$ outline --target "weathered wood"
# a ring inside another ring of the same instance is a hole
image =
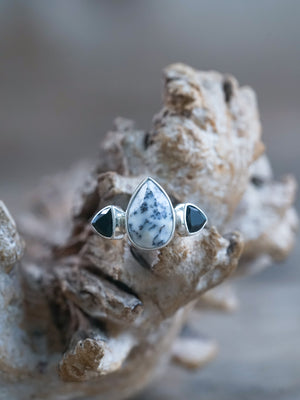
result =
[[[9,373],[0,377],[2,386],[22,375],[27,375],[28,393],[35,393],[40,399],[81,396],[94,396],[105,399],[120,399],[142,389],[170,359],[189,368],[205,365],[216,352],[215,345],[200,338],[178,337],[190,314],[201,298],[201,306],[231,309],[237,305],[230,292],[216,288],[235,271],[241,255],[241,263],[236,273],[254,272],[257,267],[286,257],[293,245],[298,216],[293,209],[295,183],[292,177],[275,183],[265,156],[255,95],[250,88],[240,87],[234,78],[214,72],[200,72],[182,64],[175,64],[165,68],[164,106],[154,119],[152,129],[147,133],[136,129],[132,121],[117,118],[114,131],[109,133],[101,146],[98,160],[94,166],[83,164],[44,182],[33,196],[32,208],[20,217],[20,229],[27,243],[28,251],[20,267],[14,265],[22,280],[14,310],[19,315],[15,319],[11,310],[2,306],[10,297],[6,291],[1,292],[2,317],[7,327],[20,332],[27,338],[22,356],[16,351],[1,361],[0,369]],[[98,236],[90,226],[90,219],[97,210],[110,203],[125,208],[136,186],[145,176],[152,176],[166,189],[174,205],[180,202],[193,202],[205,210],[210,221],[200,235],[181,238],[177,234],[167,247],[149,252],[133,249],[127,239],[111,242]],[[20,239],[7,212],[2,210],[0,229],[3,239],[0,244],[0,283],[7,275],[5,269],[13,266],[20,257]],[[0,338],[0,349],[20,348],[13,335]],[[10,285],[14,286],[19,279],[11,274]],[[41,379],[44,387],[37,383]]]

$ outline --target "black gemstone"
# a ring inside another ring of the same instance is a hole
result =
[[[198,231],[203,227],[207,220],[206,216],[197,208],[195,206],[187,205],[186,210],[186,220],[189,232],[194,233]]]
[[[113,229],[112,214],[111,208],[106,208],[98,213],[94,216],[91,222],[96,231],[102,235],[109,238],[112,237],[113,233]]]

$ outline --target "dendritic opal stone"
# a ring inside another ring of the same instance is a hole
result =
[[[156,249],[165,246],[171,239],[173,235],[175,226],[175,221],[173,208],[170,199],[163,190],[152,178],[148,178],[141,185],[133,195],[127,210],[127,232],[132,243],[138,247],[145,249]]]
[[[108,206],[99,211],[93,218],[91,222],[95,230],[101,235],[107,238],[111,238],[113,234],[113,228],[112,211],[110,206]]]

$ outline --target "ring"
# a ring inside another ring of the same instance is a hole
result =
[[[193,204],[189,203],[178,204],[174,209],[169,197],[162,187],[152,178],[148,177],[139,184],[132,196],[128,204],[126,213],[119,207],[113,205],[109,205],[101,209],[92,219],[91,224],[99,235],[108,239],[122,239],[126,232],[131,243],[137,248],[144,250],[152,250],[159,249],[165,246],[172,240],[175,230],[182,236],[190,236],[196,234],[201,231],[207,222],[207,217],[201,209]]]

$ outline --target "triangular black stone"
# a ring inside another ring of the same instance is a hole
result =
[[[203,227],[207,220],[206,216],[201,212],[201,210],[196,207],[191,205],[187,205],[186,210],[186,220],[189,232],[194,233],[198,231]]]
[[[113,233],[112,213],[111,208],[107,208],[103,210],[102,210],[94,216],[91,222],[96,231],[102,235],[109,238],[112,237]]]

